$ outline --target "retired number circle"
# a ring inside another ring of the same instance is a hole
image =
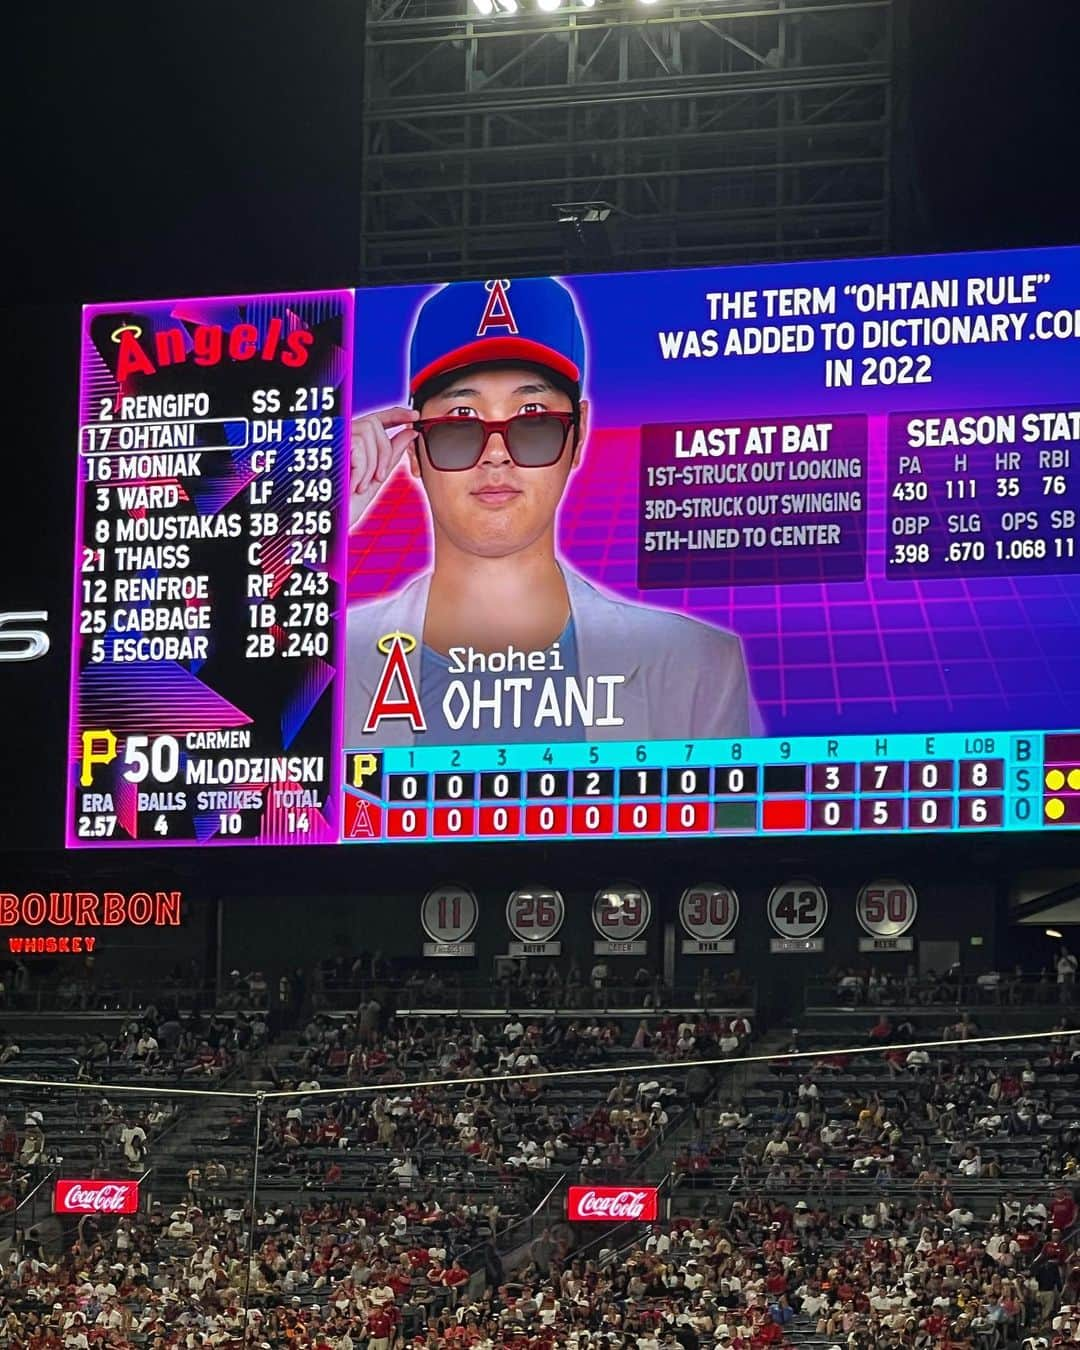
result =
[[[828,896],[821,886],[811,881],[796,879],[781,884],[773,889],[768,898],[767,915],[772,928],[780,937],[794,940],[812,938],[824,927],[828,914]]]
[[[917,894],[908,883],[892,879],[880,879],[866,883],[858,893],[856,905],[857,919],[864,931],[873,937],[894,938],[904,934],[913,926],[917,913]]]
[[[479,914],[477,900],[469,890],[457,885],[444,885],[430,891],[422,900],[420,916],[423,929],[434,943],[451,944],[462,942],[469,937],[477,925]]]
[[[644,933],[651,919],[651,899],[643,888],[626,883],[618,883],[603,888],[596,893],[593,904],[593,921],[595,929],[603,939],[614,941],[626,941],[636,939]]]
[[[551,941],[562,927],[565,917],[565,905],[561,893],[551,888],[533,886],[514,890],[509,897],[506,911],[507,923],[511,933],[522,942],[537,943]]]
[[[691,887],[683,892],[679,906],[679,918],[684,929],[690,937],[702,941],[713,941],[725,938],[733,931],[739,919],[739,902],[736,893],[730,888],[707,883]]]

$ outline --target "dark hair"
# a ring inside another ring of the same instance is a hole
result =
[[[580,382],[571,380],[553,369],[537,363],[512,359],[500,359],[466,366],[434,376],[418,388],[412,396],[412,406],[418,409],[429,399],[436,397],[460,379],[471,373],[493,370],[522,369],[532,371],[542,376],[556,389],[570,399],[575,418],[579,417],[582,394]]]

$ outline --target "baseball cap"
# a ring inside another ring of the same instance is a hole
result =
[[[566,379],[580,384],[584,374],[584,335],[571,291],[553,277],[451,282],[429,296],[417,314],[409,349],[409,387],[412,394],[433,378],[472,365],[494,361],[516,360],[549,368]]]

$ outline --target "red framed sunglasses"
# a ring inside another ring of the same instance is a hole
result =
[[[413,425],[419,433],[429,460],[434,468],[447,473],[471,469],[478,463],[492,434],[501,434],[513,463],[522,468],[550,467],[559,461],[564,451],[569,431],[577,428],[578,417],[574,412],[547,411],[539,413],[524,413],[506,420],[494,421],[468,417],[447,416],[417,420]]]

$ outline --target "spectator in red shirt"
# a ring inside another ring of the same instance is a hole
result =
[[[893,1026],[890,1020],[886,1014],[882,1013],[879,1017],[877,1023],[872,1026],[869,1033],[869,1039],[880,1042],[887,1042],[893,1036]]]
[[[1063,1233],[1067,1232],[1076,1221],[1077,1213],[1077,1207],[1074,1197],[1066,1187],[1060,1187],[1055,1193],[1051,1203],[1050,1214],[1052,1225]]]
[[[388,1308],[376,1307],[369,1312],[367,1319],[366,1328],[368,1335],[368,1350],[390,1350],[390,1338],[395,1324]]]
[[[443,1273],[442,1284],[454,1293],[469,1281],[469,1273],[462,1265],[459,1259],[455,1258],[452,1263]]]

